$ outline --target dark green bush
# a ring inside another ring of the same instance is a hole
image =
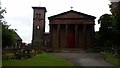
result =
[[[33,52],[32,54],[31,50],[22,50],[17,52],[16,51],[15,58],[17,59],[30,58],[33,56]]]
[[[5,59],[10,59],[14,58],[14,54],[13,53],[10,53],[2,55],[2,58]]]

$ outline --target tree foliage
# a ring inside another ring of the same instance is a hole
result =
[[[5,9],[2,9],[0,5],[0,24],[3,26],[0,28],[2,31],[2,47],[5,48],[7,46],[11,46],[15,44],[15,33],[14,29],[10,29],[9,27],[11,26],[7,24],[8,23],[4,21],[4,13],[6,13]]]
[[[109,14],[105,14],[103,15],[102,15],[98,21],[98,22],[100,25],[100,31],[99,29],[100,33],[100,34],[102,37],[103,38],[106,40],[109,40],[110,39],[110,35],[113,29],[111,18],[111,15]]]
[[[116,50],[117,54],[119,54],[120,56],[120,0],[119,2],[111,3],[110,8],[112,15],[112,20],[114,28],[114,39],[113,37],[114,41],[114,47],[115,45],[117,52]]]
[[[120,2],[115,2],[117,3],[112,3],[110,6],[111,14],[112,12],[112,20],[114,28],[114,33],[116,34],[114,34],[116,37],[115,36],[116,42],[114,42],[120,45],[120,41],[119,43],[120,37]]]
[[[95,36],[96,40],[97,46],[99,46],[103,48],[110,48],[117,52],[118,49],[119,51],[120,45],[120,40],[119,42],[120,38],[120,12],[119,11],[120,7],[120,3],[113,3],[110,5],[110,9],[112,14],[106,14],[102,15],[98,21],[99,25],[100,23],[100,28],[98,32],[96,32],[96,38]]]
[[[95,45],[97,46],[94,46],[98,48],[98,50],[102,50],[103,52],[104,49],[108,49],[108,47],[112,47],[112,41],[111,43],[113,36],[112,38],[113,33],[113,29],[112,20],[112,15],[110,14],[103,14],[98,21],[98,24],[100,24],[99,32],[98,30],[95,34]]]
[[[9,28],[9,24],[8,26],[6,23],[2,24],[2,44],[4,49],[6,46],[11,46],[15,44],[15,34],[14,30]]]

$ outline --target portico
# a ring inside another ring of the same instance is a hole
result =
[[[93,44],[94,38],[94,21],[95,17],[91,16],[78,12],[71,10],[67,12],[66,12],[53,16],[49,17],[50,27],[50,41],[51,47],[55,49],[64,48],[79,48],[84,49],[91,48]]]

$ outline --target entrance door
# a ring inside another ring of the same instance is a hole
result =
[[[69,41],[69,47],[71,48],[75,48],[75,36],[74,32],[70,32]]]

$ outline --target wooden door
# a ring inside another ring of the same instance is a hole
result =
[[[75,33],[74,32],[70,32],[69,39],[69,48],[75,48]]]

